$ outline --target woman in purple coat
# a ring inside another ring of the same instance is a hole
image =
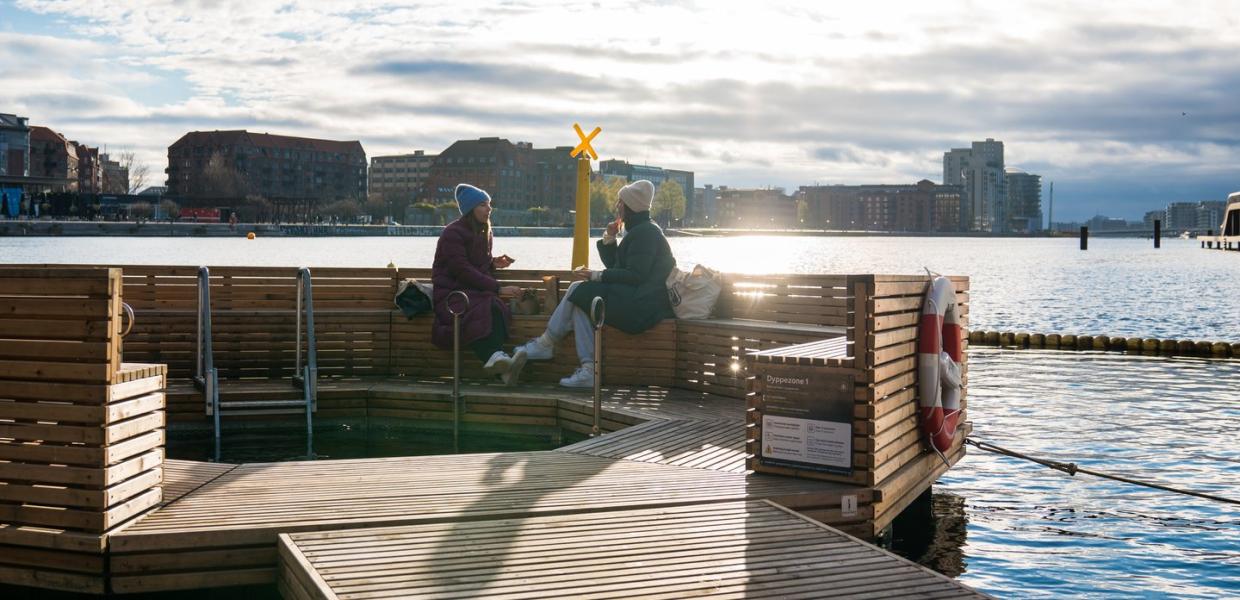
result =
[[[461,317],[461,342],[469,347],[484,364],[484,369],[488,374],[501,376],[505,384],[516,382],[527,357],[522,350],[510,356],[501,349],[507,339],[511,317],[507,304],[500,299],[518,296],[521,290],[514,286],[500,286],[493,273],[512,264],[513,259],[505,255],[492,257],[491,200],[487,192],[467,184],[459,184],[455,190],[455,197],[462,216],[442,230],[432,267],[433,299],[435,318],[431,339],[437,347],[450,350],[453,346],[453,316],[447,306],[460,311],[464,303],[454,291],[462,291],[469,297],[469,305]]]

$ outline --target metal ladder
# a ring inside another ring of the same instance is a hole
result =
[[[193,379],[196,387],[204,392],[206,414],[212,417],[214,436],[214,461],[221,461],[221,417],[242,414],[306,414],[306,456],[313,459],[313,413],[317,408],[317,357],[314,329],[311,273],[307,267],[298,271],[296,326],[296,364],[292,384],[303,392],[301,399],[285,400],[250,400],[220,401],[218,371],[214,366],[211,327],[210,272],[206,266],[198,268],[198,350],[197,373]],[[302,335],[303,311],[306,331],[305,353],[306,359],[303,367],[302,354],[303,350]]]

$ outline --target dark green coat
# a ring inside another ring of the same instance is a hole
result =
[[[649,329],[662,320],[674,317],[666,291],[666,279],[676,262],[665,237],[659,226],[650,220],[649,212],[630,213],[625,220],[626,234],[618,244],[603,244],[601,239],[597,244],[598,252],[606,268],[602,273],[599,281],[587,281],[576,287],[569,300],[588,313],[595,296],[602,296],[606,302],[605,323],[630,334],[637,334]]]

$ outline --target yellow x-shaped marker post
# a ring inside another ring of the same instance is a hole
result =
[[[590,143],[601,131],[601,127],[595,127],[589,135],[586,135],[578,124],[574,123],[573,128],[582,141],[570,152],[570,156],[576,157],[584,151],[593,159],[598,161],[598,155]]]

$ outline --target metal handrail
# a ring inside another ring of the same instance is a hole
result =
[[[598,437],[601,433],[601,381],[602,375],[601,371],[602,337],[606,311],[605,300],[597,295],[592,301],[589,315],[595,327],[594,344],[593,411],[593,421],[591,437]]]
[[[122,338],[126,337],[133,327],[135,320],[135,314],[132,306],[122,301],[122,308],[127,324],[119,335]]]
[[[206,409],[213,417],[214,439],[214,455],[216,463],[221,460],[220,404],[218,386],[218,374],[213,362],[213,352],[211,319],[210,272],[208,267],[202,265],[198,271],[197,284],[198,288],[197,333],[197,373],[194,379],[195,385],[203,390]]]
[[[307,395],[313,406],[317,404],[317,349],[315,337],[312,277],[309,268],[303,267],[298,270],[298,278],[296,300],[296,351],[294,377],[295,383],[307,388]],[[305,366],[303,370],[303,359],[302,328],[303,313],[305,318]]]
[[[207,266],[199,266],[197,281],[197,356],[195,380],[201,385],[204,380],[205,373],[213,368],[213,361],[211,349],[212,342],[211,338],[210,283],[210,272]]]
[[[302,388],[305,401],[305,411],[307,434],[307,457],[313,457],[313,429],[312,414],[317,404],[317,347],[315,339],[312,277],[309,268],[301,267],[298,272],[296,303],[296,352],[294,378],[294,383]],[[306,358],[304,370],[302,364],[302,321],[303,311],[305,316],[306,342]]]
[[[459,452],[460,406],[460,316],[469,309],[470,303],[468,295],[460,290],[453,290],[445,300],[445,307],[453,316],[453,384],[452,388],[453,410],[453,442],[454,452]],[[451,299],[458,294],[464,299],[465,305],[461,311],[454,310],[451,304]]]

